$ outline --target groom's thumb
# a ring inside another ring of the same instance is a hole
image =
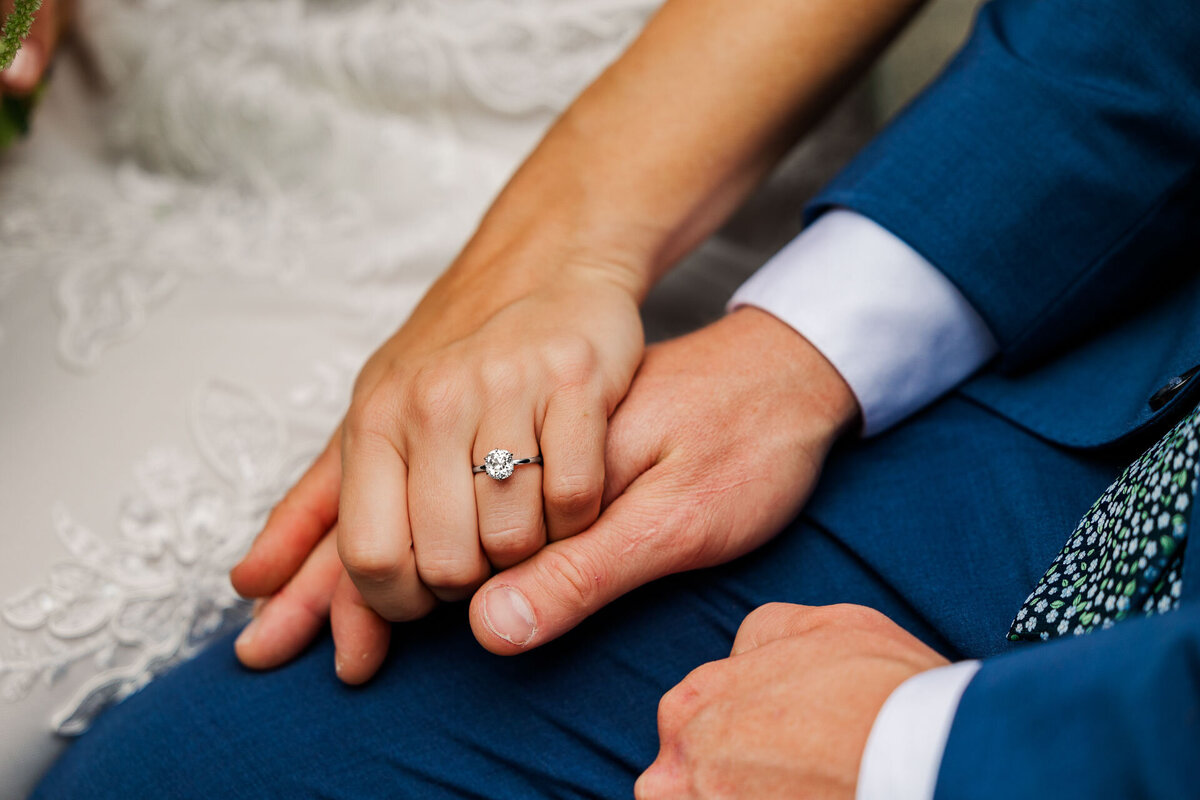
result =
[[[657,540],[670,533],[650,523],[653,518],[670,519],[675,515],[665,514],[658,518],[654,504],[635,488],[612,504],[592,527],[574,537],[552,543],[521,564],[497,574],[476,592],[470,607],[471,626],[478,641],[494,654],[509,655],[522,652],[557,638],[618,597],[673,570]]]

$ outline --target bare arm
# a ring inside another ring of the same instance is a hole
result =
[[[630,289],[640,298],[680,257],[714,231],[762,179],[801,134],[811,127],[920,6],[923,0],[757,0],[669,0],[629,49],[568,108],[497,200],[451,274],[471,277],[521,240],[536,250],[548,239],[587,259],[623,266]]]

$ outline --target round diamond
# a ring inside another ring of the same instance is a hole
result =
[[[505,480],[514,473],[514,457],[512,453],[503,449],[494,449],[487,454],[484,461],[485,472],[492,478],[498,480]]]

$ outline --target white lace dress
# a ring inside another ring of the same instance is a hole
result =
[[[402,321],[425,287],[456,253],[490,199],[557,113],[636,34],[655,2],[638,0],[81,0],[76,44],[64,53],[30,139],[0,157],[0,798],[23,797],[70,735],[83,731],[93,717],[243,618],[245,611],[225,578],[273,502],[316,452],[343,411],[352,378],[365,356]],[[862,138],[856,112],[847,111],[723,238],[708,244],[652,301],[659,333],[693,326],[716,314],[729,291],[796,225],[798,204]]]

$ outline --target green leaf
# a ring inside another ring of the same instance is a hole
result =
[[[1050,603],[1051,608],[1058,609],[1065,605],[1064,601],[1060,600],[1056,600]]]
[[[4,22],[3,27],[0,31],[0,70],[5,69],[10,66],[22,42],[29,34],[37,12],[41,8],[42,0],[16,0],[14,7]]]

